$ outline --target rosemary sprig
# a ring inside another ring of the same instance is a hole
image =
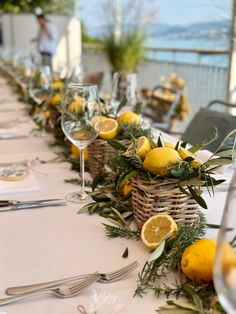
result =
[[[76,178],[72,178],[70,179],[65,179],[64,181],[65,183],[69,183],[77,185],[81,185],[81,181],[82,183],[81,179]],[[92,186],[92,182],[88,180],[85,180],[85,183],[86,187],[90,187]]]
[[[104,227],[105,227],[106,235],[111,238],[122,237],[120,238],[133,239],[139,240],[140,238],[140,231],[138,230],[132,230],[128,227],[119,227],[110,225],[103,223]]]

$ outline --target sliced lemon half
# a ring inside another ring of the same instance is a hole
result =
[[[118,132],[118,127],[119,127],[118,123],[115,119],[109,118],[104,118],[101,122],[100,132],[99,133],[99,137],[103,139],[111,139],[115,138]]]
[[[146,247],[147,247],[151,250],[154,250],[161,242],[163,240],[170,237],[172,235],[177,232],[177,225],[174,220],[170,215],[166,214],[158,214],[149,218],[144,224],[141,231],[141,238]]]
[[[181,146],[178,150],[178,152],[181,158],[184,160],[189,157],[193,158],[193,160],[191,162],[191,166],[193,169],[197,169],[202,165],[202,161],[195,155],[189,151],[185,149],[182,147]]]
[[[137,143],[137,153],[140,158],[143,159],[145,158],[147,153],[151,150],[151,146],[149,141],[147,137],[143,136],[142,136],[138,138]]]

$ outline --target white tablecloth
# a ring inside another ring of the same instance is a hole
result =
[[[7,212],[0,212],[0,297],[6,297],[4,292],[7,287],[57,279],[78,274],[93,272],[97,270],[104,271],[110,271],[136,260],[140,263],[140,268],[120,281],[108,284],[97,283],[87,290],[75,297],[67,299],[60,299],[50,296],[40,296],[1,307],[0,311],[10,314],[78,314],[77,305],[82,304],[87,308],[91,298],[92,290],[105,291],[114,294],[125,307],[123,314],[154,314],[159,305],[165,302],[164,298],[157,299],[150,292],[142,298],[133,296],[137,282],[137,276],[149,255],[148,251],[140,241],[120,239],[108,239],[105,235],[104,228],[101,223],[105,221],[97,215],[76,214],[81,205],[69,203],[66,206]],[[63,183],[66,178],[78,177],[77,173],[71,171],[69,163],[49,163],[47,164],[36,164],[34,173],[40,186],[40,191],[27,194],[11,195],[11,199],[37,199],[51,197],[62,198],[69,192],[74,191],[78,188],[74,185]],[[38,138],[30,136],[29,138],[22,139],[0,140],[0,162],[28,160],[32,160],[36,157],[45,160],[53,158],[53,152],[47,143],[51,137]],[[204,211],[210,223],[219,223],[223,208],[226,194],[219,191],[214,198],[206,197],[210,209]],[[14,118],[24,115],[24,110],[12,112],[1,112],[1,117]],[[123,251],[128,247],[129,254],[127,259],[122,258]],[[217,231],[211,231],[208,235],[215,237]],[[7,195],[2,195],[0,199],[9,199]],[[25,123],[27,129],[31,121]],[[18,102],[16,102],[15,107],[17,111]]]

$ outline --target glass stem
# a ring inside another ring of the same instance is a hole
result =
[[[85,187],[84,172],[84,148],[82,149],[80,149],[80,168],[81,184],[81,194],[84,194],[85,192]]]

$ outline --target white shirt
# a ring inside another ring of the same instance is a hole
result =
[[[49,36],[41,29],[39,29],[38,38],[38,50],[41,52],[51,53],[52,55],[55,54],[57,45],[58,36],[57,31],[55,26],[52,22],[48,21],[46,25],[46,26],[48,30],[51,35],[51,37],[47,37]]]

